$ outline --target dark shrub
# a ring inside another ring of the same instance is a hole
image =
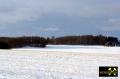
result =
[[[118,46],[119,45],[118,40],[118,38],[114,37],[108,37],[106,40],[105,46]]]
[[[116,42],[117,44],[118,40],[116,37],[108,37],[107,40],[109,42]]]
[[[0,49],[10,49],[11,47],[8,43],[4,41],[0,41]]]

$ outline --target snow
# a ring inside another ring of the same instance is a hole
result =
[[[62,52],[77,52],[92,53],[97,53],[98,54],[99,53],[108,54],[112,53],[110,54],[120,54],[120,47],[112,47],[98,46],[91,46],[77,45],[47,45],[47,47],[45,48],[38,48],[30,47],[18,48],[17,50],[29,50],[42,51],[46,51],[59,52],[59,51]],[[17,49],[13,49],[15,50]]]
[[[119,72],[118,74],[120,75],[120,48],[118,47],[113,47],[95,46],[81,46],[77,45],[73,46],[69,45],[49,45],[45,48],[36,48],[28,47],[15,49],[9,50],[0,50],[0,79],[120,79],[120,76],[108,78],[106,77],[100,78],[98,74],[99,74],[99,66],[118,66]]]

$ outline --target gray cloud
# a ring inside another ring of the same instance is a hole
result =
[[[88,17],[99,17],[97,16],[103,17],[107,16],[109,17],[118,15],[120,13],[119,8],[120,10],[120,6],[117,0],[113,2],[114,1],[108,0],[105,1],[103,0],[98,1],[94,0],[0,0],[0,24],[19,23],[17,22],[28,21],[34,21],[40,18],[46,14],[55,13],[63,14],[67,16],[71,16]]]
[[[113,18],[109,19],[105,21],[104,22],[102,26],[100,28],[104,31],[119,31],[120,29],[120,18]]]
[[[46,35],[56,35],[73,34],[94,34],[92,33],[96,34],[103,33],[103,31],[108,33],[109,35],[109,32],[114,32],[118,31],[117,34],[120,30],[120,0],[0,0],[0,34],[7,35],[22,35],[31,34],[37,35],[41,34]]]
[[[61,29],[58,27],[46,27],[48,28],[44,28],[43,31],[47,31],[50,32],[48,31],[56,32],[54,31],[59,31]]]

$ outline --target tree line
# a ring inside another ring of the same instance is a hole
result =
[[[66,36],[60,37],[54,38],[56,37],[48,38],[49,43],[48,41],[49,44],[54,44],[58,45],[59,44],[74,45],[99,45],[112,46],[116,46],[120,45],[120,42],[119,42],[117,37],[109,37],[101,35],[96,36],[90,35],[84,35],[80,36]]]
[[[18,48],[27,46],[36,47],[46,47],[47,44],[62,45],[97,45],[112,46],[119,46],[120,44],[120,43],[117,37],[109,37],[101,35],[96,36],[90,35],[84,35],[80,36],[70,36],[56,37],[57,38],[53,37],[49,38],[50,37],[46,38],[37,36],[31,36],[15,37],[0,37],[0,48],[3,49]]]
[[[32,36],[30,37],[0,37],[0,47],[1,49],[5,49],[8,48],[6,49],[13,48],[18,48],[27,46],[36,47],[46,47],[47,43],[48,43],[46,39],[43,37],[36,36]]]

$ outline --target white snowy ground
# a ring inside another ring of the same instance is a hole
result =
[[[0,50],[0,79],[120,79],[120,47],[113,47],[95,46],[77,46],[53,45],[49,45],[45,48],[31,48],[29,47],[17,49],[7,50]],[[108,78],[106,77],[100,78],[98,74],[99,74],[99,66],[118,66],[119,71],[118,72],[119,76],[117,77]]]

